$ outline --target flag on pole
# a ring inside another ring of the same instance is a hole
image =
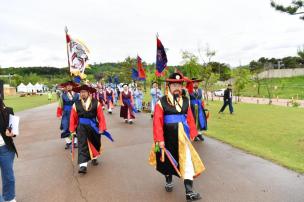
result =
[[[132,76],[131,74],[132,80],[138,80],[138,75],[139,75],[137,70],[134,68],[132,68]]]
[[[89,50],[85,44],[81,41],[80,40],[71,38],[68,32],[67,28],[65,29],[66,35],[67,50],[68,56],[68,63],[70,70],[71,75],[76,77],[85,78],[85,76],[84,72],[86,67],[88,67],[88,63],[87,65],[89,59],[88,55],[90,51]]]
[[[117,75],[115,75],[114,78],[114,83],[117,84],[119,83],[119,79]]]
[[[131,76],[132,80],[145,80],[145,78],[140,78],[139,76],[139,72],[134,68],[132,68],[132,75]]]
[[[146,76],[145,71],[142,64],[142,60],[138,55],[137,58],[137,62],[138,72],[138,76],[139,80],[146,80]]]
[[[157,35],[157,45],[156,62],[156,74],[158,77],[162,75],[161,74],[166,67],[167,65],[168,59],[167,61],[167,56],[165,50],[165,49],[162,43],[159,39]]]

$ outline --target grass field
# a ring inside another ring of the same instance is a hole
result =
[[[272,79],[271,83],[273,96],[275,99],[278,95],[279,98],[291,99],[292,97],[295,99],[299,99],[303,100],[304,98],[304,76],[297,76],[299,77],[283,78],[278,78]],[[264,97],[268,97],[267,89],[266,88],[265,81],[261,81],[260,95],[257,94],[257,85],[253,82],[247,85],[247,87],[240,93],[244,96]]]
[[[227,108],[225,114],[216,114],[221,106],[222,102],[210,102],[207,107],[211,112],[211,116],[209,120],[209,129],[206,135],[217,139],[253,154],[273,161],[281,165],[289,168],[301,173],[304,173],[304,126],[303,122],[304,118],[304,109],[275,106],[248,104],[238,104],[234,105],[235,109],[235,115],[230,115]]]
[[[47,95],[36,95],[34,96],[21,97],[19,96],[6,96],[4,101],[5,105],[13,108],[15,113],[16,112],[21,111],[32,108],[47,104],[51,103],[48,100],[48,99]],[[52,102],[54,102],[56,98],[55,93],[53,96]]]

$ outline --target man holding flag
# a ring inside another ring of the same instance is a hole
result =
[[[165,176],[166,180],[165,188],[167,192],[171,192],[173,189],[173,185],[172,176],[175,175],[183,178],[186,192],[186,201],[193,201],[201,199],[200,194],[193,191],[193,179],[202,173],[205,169],[205,168],[198,154],[192,145],[191,142],[198,134],[190,106],[189,99],[181,95],[182,88],[182,84],[184,81],[183,76],[179,73],[173,73],[166,81],[168,84],[168,94],[161,98],[156,105],[154,114],[153,127],[154,141],[155,145],[150,154],[150,158],[149,160],[151,165],[156,165],[156,169]]]
[[[64,141],[66,141],[65,149],[69,149],[72,143],[71,139],[70,138],[70,132],[69,127],[71,108],[72,110],[72,106],[78,99],[79,101],[79,94],[74,92],[73,93],[73,88],[77,87],[79,85],[72,81],[68,81],[59,85],[59,87],[63,88],[63,92],[60,96],[59,103],[57,109],[57,117],[62,119],[61,120],[60,128],[61,132],[61,138],[66,140]]]

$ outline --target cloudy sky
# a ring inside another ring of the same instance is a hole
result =
[[[0,67],[19,66],[51,66],[62,67],[67,65],[64,26],[68,26],[70,35],[85,42],[91,51],[90,63],[98,62],[114,62],[121,61],[128,56],[135,57],[137,53],[146,61],[151,63],[155,61],[156,44],[155,35],[158,32],[164,45],[168,49],[167,54],[170,65],[182,64],[181,51],[186,50],[197,53],[198,48],[204,49],[208,43],[210,48],[217,51],[214,60],[236,66],[240,64],[246,64],[252,60],[263,56],[277,58],[296,55],[296,50],[304,44],[304,21],[299,20],[297,16],[292,16],[274,11],[267,0],[161,0],[74,0],[70,1],[56,0],[45,1],[39,0],[0,0]]]

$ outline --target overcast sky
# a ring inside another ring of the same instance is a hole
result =
[[[75,0],[71,1],[55,0],[46,1],[40,0],[0,0],[0,63],[1,67],[18,66],[53,66],[60,67],[67,66],[64,26],[68,26],[71,37],[78,38],[85,42],[91,51],[90,58],[90,63],[98,62],[114,62],[121,61],[126,57],[140,55],[144,61],[151,63],[155,61],[156,45],[155,35],[157,31],[163,44],[167,48],[168,64],[173,65],[182,64],[181,51],[186,50],[197,53],[198,47],[204,48],[208,42],[210,48],[217,51],[214,60],[235,66],[246,64],[263,56],[279,58],[296,55],[297,49],[304,44],[304,21],[299,20],[297,16],[290,16],[276,11],[271,8],[268,0],[159,0]]]

